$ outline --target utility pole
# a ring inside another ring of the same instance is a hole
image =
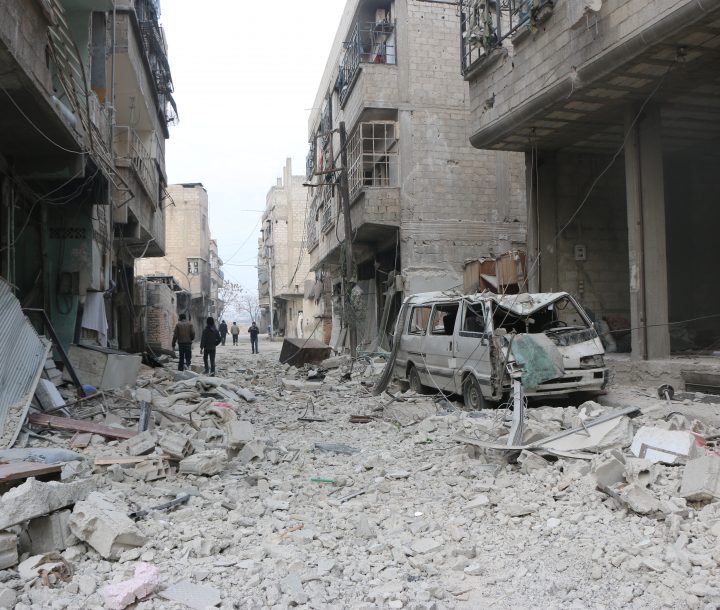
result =
[[[341,164],[340,181],[340,191],[344,222],[345,239],[344,244],[345,263],[344,280],[344,311],[350,337],[350,354],[353,359],[357,356],[357,330],[355,316],[351,308],[351,296],[355,281],[352,241],[353,237],[350,213],[350,203],[347,158],[347,135],[344,121],[339,124]]]

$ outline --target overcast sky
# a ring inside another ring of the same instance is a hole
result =
[[[210,206],[210,226],[213,237],[217,239],[226,280],[237,282],[250,289],[257,290],[257,272],[254,267],[237,265],[255,265],[261,212],[264,207],[267,191],[282,174],[286,157],[293,158],[293,174],[304,174],[307,149],[307,121],[346,0],[275,0],[271,2],[250,2],[246,0],[214,0],[202,4],[194,0],[163,0],[161,22],[165,29],[180,121],[170,132],[166,154],[169,183],[202,182],[208,191]]]

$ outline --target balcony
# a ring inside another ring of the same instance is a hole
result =
[[[348,174],[350,198],[352,202],[363,189],[377,187],[399,187],[399,178],[398,171],[399,159],[398,155],[399,127],[397,121],[371,121],[360,123],[351,135],[348,144]]]
[[[345,51],[339,67],[337,80],[335,86],[339,94],[340,104],[344,105],[357,79],[363,64],[372,64],[395,65],[397,61],[395,22],[382,19],[374,22],[357,22],[350,33],[349,40],[344,43]]]
[[[496,49],[504,46],[505,42],[517,41],[523,34],[534,30],[553,13],[553,0],[502,0],[498,2],[491,0],[461,0],[462,71],[466,76]]]
[[[133,170],[154,206],[159,205],[159,176],[155,161],[152,157],[135,130],[127,126],[117,126],[115,130],[114,144],[117,164],[121,167],[128,167]]]

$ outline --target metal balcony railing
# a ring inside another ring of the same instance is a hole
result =
[[[339,91],[340,103],[344,102],[350,90],[361,64],[367,63],[395,65],[397,61],[395,27],[395,21],[380,21],[376,22],[357,22],[351,32],[349,40],[344,43],[345,51],[341,62],[335,88]]]
[[[461,16],[462,67],[464,75],[495,49],[501,46],[506,39],[511,39],[522,29],[535,27],[552,12],[553,0],[460,0]]]
[[[127,126],[116,126],[115,133],[115,149],[117,157],[128,161],[148,195],[156,206],[159,202],[159,180],[158,171],[154,161],[135,130]]]

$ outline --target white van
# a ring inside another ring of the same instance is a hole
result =
[[[607,385],[608,373],[604,361],[604,348],[592,322],[579,304],[567,293],[524,293],[504,296],[490,293],[463,295],[452,292],[436,292],[413,295],[405,299],[395,329],[396,353],[394,376],[415,391],[438,390],[448,393],[462,394],[467,408],[480,409],[501,401],[511,390],[511,377],[523,376],[523,393],[528,397],[563,396],[578,392],[599,392]]]

